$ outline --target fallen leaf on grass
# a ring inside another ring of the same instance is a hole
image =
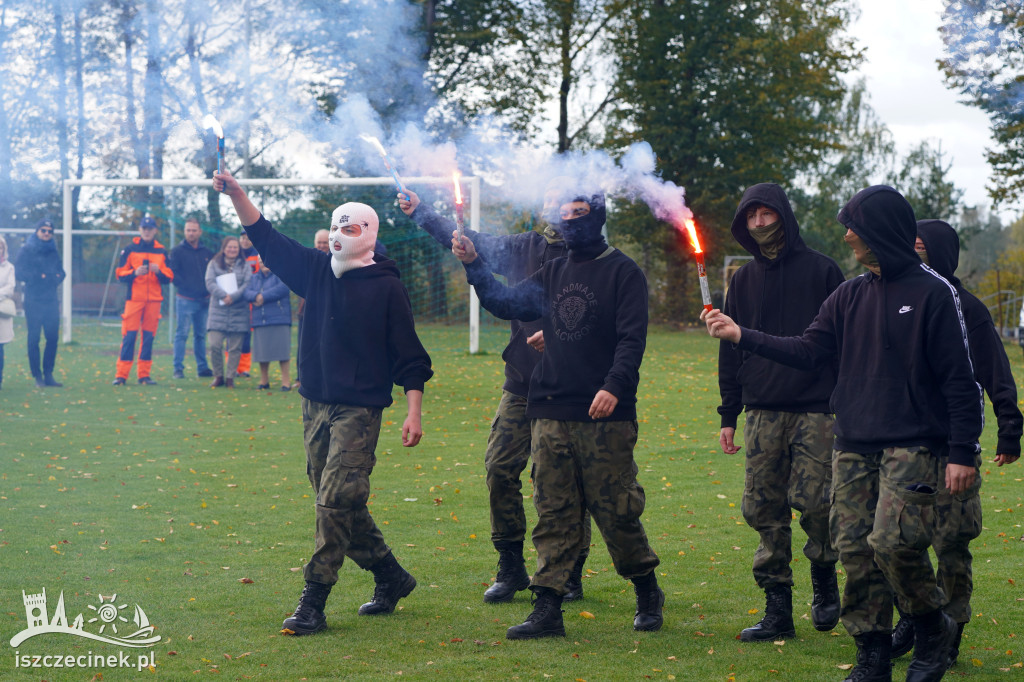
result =
[[[245,584],[252,584],[255,582],[251,578],[245,577],[243,578],[238,579],[238,582]]]
[[[296,633],[292,630],[287,628],[283,628],[280,632],[281,634],[286,635],[293,635]]]
[[[596,618],[594,614],[588,611],[581,611],[579,615],[584,618],[589,619],[594,619]]]
[[[855,666],[852,664],[840,664],[836,666],[838,669],[845,670],[849,670],[853,668]]]

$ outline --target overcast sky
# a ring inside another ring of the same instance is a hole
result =
[[[938,32],[944,0],[859,0],[861,15],[853,27],[853,35],[866,50],[866,60],[859,72],[865,77],[871,105],[892,132],[901,155],[926,138],[934,145],[939,142],[953,165],[950,174],[956,185],[965,190],[964,200],[967,205],[980,204],[989,207],[990,201],[984,189],[990,171],[982,153],[989,143],[988,118],[977,109],[959,103],[957,93],[947,88],[935,61],[943,56],[943,45]],[[1020,210],[1000,210],[1004,223],[1020,214]]]

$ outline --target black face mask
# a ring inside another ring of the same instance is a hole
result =
[[[606,220],[606,212],[603,196],[596,195],[588,199],[583,199],[590,205],[591,209],[587,215],[568,220],[560,220],[557,229],[561,234],[569,250],[575,250],[602,243],[604,238],[601,232]]]

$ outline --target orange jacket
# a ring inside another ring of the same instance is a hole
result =
[[[173,282],[173,272],[167,264],[167,253],[165,247],[155,240],[149,243],[142,241],[141,237],[135,237],[129,245],[121,252],[116,273],[118,280],[126,285],[126,300],[139,301],[163,301],[162,284]],[[151,272],[141,276],[136,276],[134,270],[148,262]]]

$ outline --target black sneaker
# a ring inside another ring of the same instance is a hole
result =
[[[185,379],[184,374],[182,370],[175,370],[173,374],[173,378],[176,379]]]
[[[211,369],[206,369],[197,371],[197,377],[204,378],[213,377],[213,373]]]
[[[138,384],[143,385],[157,385],[157,382],[153,380],[149,376],[145,377],[140,377],[138,380]]]
[[[113,380],[112,385],[117,386],[125,385],[126,381],[125,378],[119,377],[117,377]],[[38,386],[38,381],[37,384]]]

